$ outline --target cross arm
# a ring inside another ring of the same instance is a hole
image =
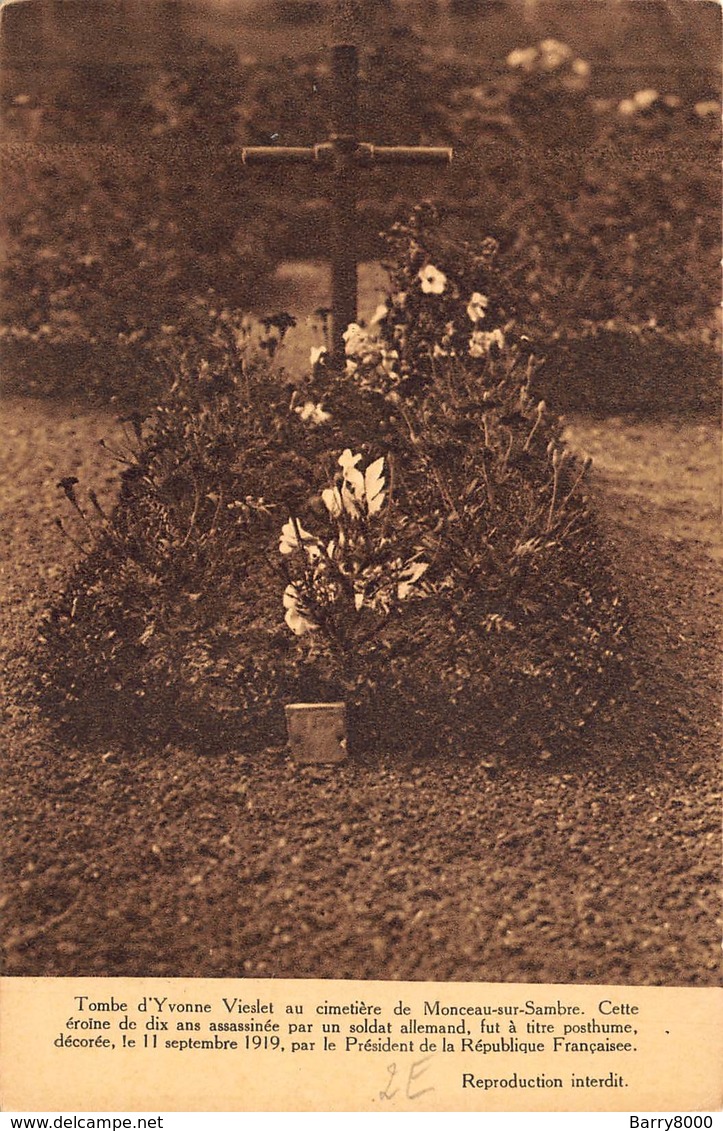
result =
[[[331,146],[325,144],[306,147],[272,146],[257,146],[243,147],[241,151],[243,165],[288,164],[329,164],[332,158]]]
[[[357,159],[364,164],[397,165],[448,165],[453,160],[453,149],[448,147],[420,146],[379,146],[367,143],[360,143],[357,152]]]
[[[350,154],[355,163],[363,165],[423,165],[446,166],[453,160],[453,150],[448,147],[420,146],[380,146],[368,143],[356,143],[354,139],[349,139],[351,143]],[[306,147],[272,146],[258,146],[242,147],[241,154],[244,165],[286,164],[297,164],[329,166],[333,163],[335,148],[334,144],[328,142]]]

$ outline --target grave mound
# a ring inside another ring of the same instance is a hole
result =
[[[259,749],[284,743],[284,703],[344,701],[348,706],[353,757],[393,752],[417,757],[458,752],[534,756],[575,746],[600,709],[626,682],[626,618],[586,489],[588,465],[564,448],[561,422],[533,392],[537,365],[530,341],[518,331],[494,240],[474,247],[433,242],[427,213],[422,209],[392,234],[394,292],[368,325],[348,327],[344,371],[318,346],[305,376],[286,373],[273,359],[292,318],[269,319],[259,334],[223,310],[207,358],[180,357],[173,386],[150,420],[127,418],[134,440],[125,454],[118,507],[108,515],[71,479],[62,483],[85,554],[43,629],[42,700],[75,740],[198,744],[199,750]]]

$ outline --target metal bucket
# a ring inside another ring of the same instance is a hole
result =
[[[289,749],[293,760],[299,763],[321,763],[331,764],[346,761],[347,754],[346,704],[342,702],[325,703],[298,703],[285,705]]]

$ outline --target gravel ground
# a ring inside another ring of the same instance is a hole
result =
[[[717,985],[720,929],[716,922],[720,851],[717,712],[718,620],[717,432],[713,425],[571,421],[570,442],[593,455],[599,506],[636,619],[641,677],[627,703],[594,720],[572,759],[496,763],[494,750],[463,750],[442,764],[401,764],[378,758],[336,769],[295,768],[280,749],[203,761],[181,749],[121,751],[60,749],[49,726],[22,699],[30,674],[24,652],[42,611],[76,554],[54,525],[60,476],[74,474],[110,499],[116,469],[96,441],[118,431],[112,417],[67,405],[7,397],[0,411],[6,446],[0,457],[0,496],[5,502],[0,568],[5,594],[0,631],[3,692],[3,756],[5,973],[13,975],[245,976]]]

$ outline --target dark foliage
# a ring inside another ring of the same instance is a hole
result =
[[[602,409],[671,410],[665,382],[637,381],[620,404],[617,383],[597,378],[611,370],[690,371],[688,345],[701,345],[688,406],[710,403],[719,380],[713,316],[718,303],[720,230],[719,137],[714,99],[694,104],[692,93],[641,91],[620,103],[593,97],[586,63],[554,40],[523,50],[491,75],[462,54],[439,54],[437,44],[379,6],[362,53],[360,132],[369,141],[453,144],[457,158],[448,172],[372,170],[360,177],[359,241],[362,258],[383,253],[377,233],[421,198],[445,199],[449,226],[476,244],[482,231],[498,239],[518,288],[519,313],[566,386],[559,407],[585,407],[591,400]],[[62,82],[40,120],[39,141],[82,142],[81,151],[55,150],[41,159],[6,152],[5,370],[23,387],[60,392],[82,390],[152,403],[162,380],[157,362],[202,340],[209,312],[258,306],[273,268],[282,258],[326,256],[329,225],[323,178],[311,184],[307,170],[241,170],[236,143],[310,144],[329,136],[330,73],[327,61],[317,56],[255,61],[178,35],[174,56],[136,87],[102,83],[88,68]]]
[[[248,304],[255,285],[268,269],[263,217],[250,224],[254,200],[244,191],[239,150],[232,147],[244,84],[234,54],[191,41],[181,44],[173,66],[106,107],[83,88],[61,87],[42,118],[41,146],[20,158],[11,146],[5,153],[4,187],[10,253],[4,270],[6,331],[3,346],[6,369],[34,392],[78,393],[152,403],[163,386],[163,360],[202,339],[222,300],[240,308]]]

